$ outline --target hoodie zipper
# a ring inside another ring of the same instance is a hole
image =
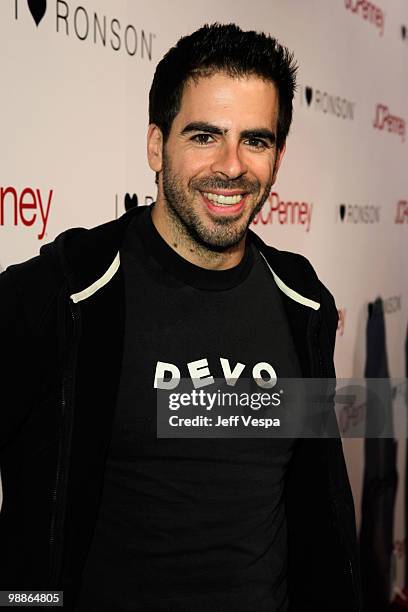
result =
[[[69,300],[70,327],[72,331],[72,336],[66,340],[69,345],[67,357],[64,365],[61,390],[60,410],[61,420],[59,430],[59,440],[57,466],[54,485],[51,497],[53,509],[50,527],[49,545],[50,549],[50,586],[55,588],[60,586],[59,582],[61,569],[63,544],[63,530],[65,514],[68,462],[70,452],[73,423],[73,399],[75,363],[77,354],[80,322],[80,312],[78,306]]]

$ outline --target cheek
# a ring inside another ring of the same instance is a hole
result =
[[[179,159],[179,167],[183,175],[190,177],[194,177],[203,174],[207,175],[210,173],[210,169],[212,162],[212,156],[209,150],[202,151],[195,149],[190,149],[183,152]]]
[[[274,164],[274,158],[268,157],[258,159],[254,160],[251,166],[251,170],[253,174],[258,180],[262,184],[268,184],[272,180]]]

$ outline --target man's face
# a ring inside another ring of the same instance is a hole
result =
[[[171,218],[183,227],[194,240],[209,249],[222,250],[237,244],[243,239],[250,223],[263,205],[275,180],[284,149],[278,152],[276,146],[276,138],[278,107],[278,94],[274,84],[254,76],[232,78],[221,72],[209,77],[202,77],[196,82],[190,80],[185,87],[179,112],[173,122],[169,136],[162,153],[162,182],[159,188]]]

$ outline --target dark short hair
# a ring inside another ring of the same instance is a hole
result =
[[[215,24],[205,25],[191,34],[182,38],[168,51],[157,65],[149,95],[149,122],[157,125],[161,130],[165,141],[167,140],[173,121],[180,109],[184,86],[189,79],[197,79],[203,76],[209,76],[217,72],[224,72],[233,77],[255,75],[274,83],[278,92],[277,148],[282,148],[288,134],[292,119],[293,107],[292,103],[296,84],[297,66],[292,53],[271,36],[253,31],[244,31],[235,24]]]

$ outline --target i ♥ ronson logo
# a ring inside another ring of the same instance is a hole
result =
[[[393,295],[384,299],[383,301],[383,305],[384,313],[389,314],[393,314],[393,313],[401,311],[402,307],[402,295],[400,294],[396,294],[398,295]]]
[[[14,14],[15,20],[25,19],[31,16],[37,27],[48,18],[55,26],[56,33],[82,41],[86,41],[105,48],[144,60],[152,60],[155,33],[147,32],[142,28],[126,21],[123,16],[109,15],[101,11],[99,2],[93,1],[94,11],[90,7],[91,2],[88,1],[86,7],[68,0],[14,0]],[[113,1],[112,6],[116,5]]]
[[[381,104],[377,104],[375,110],[375,116],[372,124],[375,129],[382,131],[385,129],[389,132],[400,136],[402,142],[405,142],[406,124],[405,120],[401,117],[391,114],[387,105]]]
[[[355,103],[340,95],[328,93],[327,91],[307,85],[299,87],[299,93],[300,105],[312,109],[325,115],[330,115],[347,120],[353,120],[355,112]]]
[[[33,228],[37,232],[37,238],[41,241],[46,235],[46,230],[53,199],[54,190],[50,189],[45,191],[38,188],[25,187],[20,190],[13,186],[9,185],[7,186],[0,186],[0,227],[7,226],[17,226]]]
[[[384,32],[385,19],[385,15],[382,9],[374,3],[367,0],[345,0],[345,8],[378,29],[380,36],[382,36]]]
[[[340,220],[342,223],[355,224],[372,224],[380,222],[380,206],[370,205],[346,204],[343,203],[336,206],[336,221]]]
[[[386,314],[393,314],[402,310],[402,294],[396,294],[385,298],[383,298],[381,302],[378,301],[372,302],[370,310],[371,317],[373,315],[381,314],[383,312]]]
[[[308,233],[311,226],[313,207],[313,203],[302,200],[285,201],[280,198],[278,192],[271,192],[261,211],[254,217],[253,224],[255,225],[259,223],[264,225],[268,224],[291,225],[295,225],[302,226]]]
[[[127,211],[140,205],[151,205],[154,201],[153,196],[149,195],[144,196],[143,201],[136,192],[131,194],[127,192],[124,196],[120,196],[117,194],[115,194],[115,218],[117,218]]]

